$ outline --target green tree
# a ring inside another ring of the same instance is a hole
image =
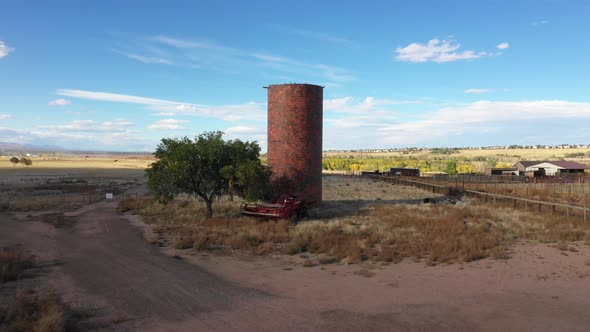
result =
[[[447,174],[457,174],[457,165],[456,161],[452,160],[446,162],[446,166],[445,171]]]
[[[192,196],[200,197],[206,203],[208,219],[213,216],[212,204],[215,198],[227,192],[240,194],[248,200],[266,198],[270,195],[270,172],[267,167],[262,165],[259,158],[260,148],[256,142],[243,142],[239,140],[224,141],[222,132],[217,131],[204,133],[192,140],[187,137],[175,139],[163,138],[155,151],[156,160],[146,171],[149,188],[158,200],[165,203],[173,199],[177,195],[182,193]]]
[[[32,165],[32,161],[30,159],[26,158],[25,159],[24,157],[20,159],[19,162],[24,165],[28,166]]]

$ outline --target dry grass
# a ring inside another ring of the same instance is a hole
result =
[[[127,168],[119,169],[109,169],[91,168],[93,163],[87,162],[86,168],[44,168],[0,168],[0,210],[19,211],[66,210],[70,210],[78,208],[91,202],[95,202],[104,199],[104,193],[98,192],[102,189],[110,188],[115,190],[115,195],[130,187],[138,185],[144,182],[144,170]]]
[[[30,290],[22,290],[16,296],[13,302],[6,308],[0,311],[0,326],[6,327],[6,331],[25,332],[33,331],[44,332],[54,332],[72,330],[75,323],[68,307],[62,301],[55,291],[51,290],[43,294],[36,294]]]
[[[215,218],[210,220],[205,218],[205,205],[198,201],[177,201],[164,205],[147,199],[122,201],[119,210],[139,212],[152,225],[157,233],[167,238],[170,245],[178,249],[209,250],[235,250],[256,255],[273,254],[313,254],[315,258],[306,261],[327,264],[335,262],[356,263],[366,260],[386,262],[398,262],[404,259],[424,260],[429,264],[472,261],[488,257],[507,258],[510,245],[521,238],[546,242],[567,243],[578,241],[590,241],[590,226],[577,219],[572,218],[567,222],[555,216],[524,211],[518,211],[508,208],[472,205],[460,206],[440,204],[409,205],[405,204],[382,204],[373,199],[360,200],[369,204],[335,217],[307,219],[297,224],[292,224],[285,220],[275,221],[265,221],[239,216],[239,202],[220,201],[214,204]],[[324,187],[324,194],[333,199],[326,201],[327,209],[334,208],[333,202],[347,206],[345,197],[360,187],[360,192],[368,192],[367,197],[372,197],[374,187],[381,188],[380,184],[364,179],[341,177],[339,181],[333,178]],[[430,193],[413,188],[397,187],[398,200],[428,197]]]
[[[119,156],[107,157],[103,157],[91,156],[87,158],[84,156],[65,156],[54,159],[53,157],[45,158],[44,157],[32,158],[33,164],[27,167],[19,165],[13,165],[9,162],[8,157],[0,157],[0,170],[4,170],[17,173],[29,171],[33,169],[57,169],[61,170],[66,169],[144,169],[154,161],[153,157],[147,155],[139,157],[123,157]]]
[[[590,148],[577,148],[575,149],[488,149],[484,150],[472,149],[467,149],[459,150],[451,156],[453,157],[471,159],[478,157],[496,158],[504,162],[515,162],[520,159],[529,160],[546,160],[551,159],[564,158],[566,154],[577,153],[590,153]],[[442,155],[436,155],[426,151],[417,151],[410,154],[406,154],[402,152],[386,152],[382,153],[362,152],[325,152],[323,156],[328,157],[344,156],[345,157],[352,156],[356,158],[389,157],[406,157],[411,156],[420,159],[430,159],[436,157],[440,158]]]
[[[32,266],[32,260],[30,255],[21,247],[16,247],[12,248],[0,248],[0,285],[5,282],[9,281],[16,280],[21,276],[24,271]]]

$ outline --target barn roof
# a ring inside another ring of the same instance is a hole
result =
[[[546,161],[520,161],[516,163],[520,163],[524,168],[539,164],[544,162]]]
[[[590,169],[590,166],[571,161],[519,161],[519,162],[522,166],[526,168],[529,167],[543,163],[549,163],[564,169]]]
[[[552,164],[559,167],[566,169],[590,169],[590,166],[571,161],[548,161],[548,163]]]

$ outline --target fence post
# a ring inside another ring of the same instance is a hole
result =
[[[588,194],[584,193],[584,222],[588,221],[587,220],[587,195]]]

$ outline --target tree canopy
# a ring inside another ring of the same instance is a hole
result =
[[[24,165],[28,166],[32,165],[32,160],[31,160],[27,158],[21,157],[23,158],[20,158],[19,162]]]
[[[270,170],[259,161],[260,148],[257,142],[242,141],[238,139],[234,140],[224,140],[222,131],[204,132],[193,140],[186,137],[174,139],[166,138],[162,139],[155,152],[156,161],[145,171],[148,178],[148,186],[157,199],[165,203],[173,199],[177,195],[182,193],[203,199],[207,207],[207,217],[211,218],[213,214],[212,205],[215,198],[224,194],[237,194],[248,200],[263,199],[270,198]]]

